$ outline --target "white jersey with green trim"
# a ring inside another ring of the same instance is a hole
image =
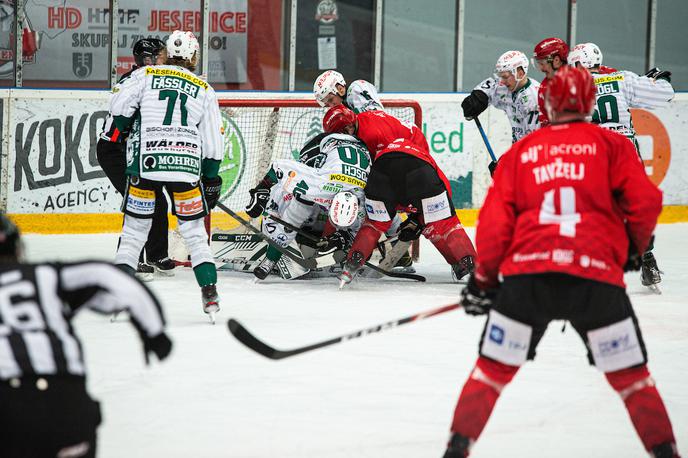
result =
[[[526,84],[521,88],[514,92],[510,92],[507,87],[501,84],[494,78],[487,78],[477,85],[474,89],[484,92],[488,97],[489,103],[496,108],[504,111],[507,115],[512,128],[512,142],[516,142],[528,134],[536,130],[540,127],[538,116],[539,115],[538,100],[538,91],[540,83],[531,78],[527,78]]]
[[[359,198],[359,202],[364,202],[363,192],[372,161],[364,144],[354,137],[343,134],[332,134],[323,138],[319,145],[323,155],[321,163],[310,166],[294,160],[280,160],[273,162],[272,168],[279,181],[271,188],[270,202],[267,207],[268,214],[274,214],[299,228],[307,224],[312,225],[319,216],[327,212],[335,195],[344,191],[352,192]],[[281,246],[287,246],[295,238],[296,232],[282,230],[281,226],[264,232]],[[364,204],[361,204],[358,220],[349,230],[358,230],[365,216]]]
[[[367,81],[363,80],[356,80],[348,85],[346,96],[346,105],[357,114],[365,111],[382,110],[384,109],[376,88],[374,85]]]
[[[323,160],[314,167],[293,160],[278,160],[272,163],[272,167],[278,177],[278,181],[272,188],[273,201],[279,206],[281,201],[290,201],[292,197],[284,197],[290,194],[296,200],[307,205],[317,204],[329,209],[333,198],[338,192],[347,191],[362,190],[365,186],[372,161],[364,144],[354,137],[343,134],[332,134],[323,138],[319,145]]]
[[[630,108],[658,108],[668,105],[674,95],[674,90],[668,81],[661,79],[656,80],[645,76],[641,76],[629,71],[619,71],[605,74],[593,73],[595,84],[597,88],[596,105],[592,117],[592,121],[605,128],[616,131],[630,138],[635,138],[635,132],[632,123]]]
[[[192,183],[200,179],[202,159],[221,160],[224,152],[219,108],[215,92],[209,84],[185,68],[169,65],[143,67],[133,72],[130,77],[114,88],[110,103],[110,111],[115,121],[130,121],[134,123],[127,145],[127,172],[152,181],[185,182]]]

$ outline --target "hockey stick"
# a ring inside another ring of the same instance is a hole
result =
[[[492,161],[497,162],[497,159],[492,149],[488,139],[479,120],[477,116],[473,118],[475,122],[480,133],[485,144]]]
[[[455,303],[412,315],[407,317],[359,330],[337,337],[306,346],[287,350],[280,350],[273,347],[260,340],[252,334],[240,323],[236,320],[231,318],[228,321],[228,327],[231,334],[245,346],[267,358],[274,360],[278,360],[304,353],[368,335],[376,333],[412,322],[424,319],[460,308],[461,304]]]
[[[217,206],[252,232],[258,235],[261,239],[304,268],[311,270],[317,268],[317,261],[314,259],[305,259],[291,253],[277,244],[263,233],[223,204],[218,201]]]
[[[421,282],[425,282],[426,278],[420,275],[408,273],[394,272],[385,270],[366,261],[365,266],[383,275],[393,278],[399,278],[413,280]],[[289,223],[274,215],[268,215],[271,219],[282,225],[286,228],[291,230],[314,242],[319,242],[321,239]]]

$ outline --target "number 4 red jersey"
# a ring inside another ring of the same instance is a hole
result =
[[[662,207],[662,193],[648,178],[633,144],[621,135],[589,123],[577,122],[550,126],[536,131],[518,142],[500,159],[493,182],[479,216],[476,238],[478,256],[476,278],[485,286],[496,286],[499,272],[504,276],[550,272],[559,272],[625,287],[622,270],[628,255],[629,235],[641,253],[647,246]]]

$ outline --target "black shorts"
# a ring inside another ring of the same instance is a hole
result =
[[[647,362],[647,353],[635,313],[624,288],[596,281],[559,273],[520,275],[505,277],[487,321],[480,342],[480,354],[507,364],[519,365],[527,359],[534,359],[537,347],[551,320],[567,320],[582,339],[587,349],[589,362],[606,372],[639,365]]]
[[[27,377],[18,379],[0,381],[0,454],[4,457],[57,457],[59,451],[69,447],[86,451],[82,456],[86,458],[96,456],[96,430],[101,421],[100,404],[89,397],[82,377],[46,377],[42,379],[35,377]]]
[[[165,182],[148,180],[135,176],[129,176],[126,192],[122,204],[122,211],[126,214],[144,219],[152,218],[155,212],[156,202],[160,197],[164,197],[163,192],[166,192],[172,204],[172,214],[181,220],[191,221],[205,217],[210,212],[204,195],[203,188],[200,181],[192,183],[178,182]]]
[[[405,207],[410,205],[422,212],[423,206],[421,201],[448,192],[445,185],[434,168],[429,163],[409,154],[401,153],[388,153],[373,162],[364,191],[367,200],[381,202],[390,216],[394,216],[398,205]],[[445,213],[455,215],[454,207],[447,193],[442,201],[446,203]]]

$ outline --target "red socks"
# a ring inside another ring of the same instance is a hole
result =
[[[672,430],[672,426],[662,399],[655,386],[646,365],[612,372],[605,374],[610,385],[618,392],[625,404],[632,422],[646,450],[650,451],[653,447],[666,442],[675,443],[675,438]]]
[[[487,422],[503,387],[510,382],[518,370],[519,366],[511,366],[480,356],[477,361],[474,369],[463,388],[456,407],[451,428],[451,432],[458,433],[474,441],[479,437]]]

